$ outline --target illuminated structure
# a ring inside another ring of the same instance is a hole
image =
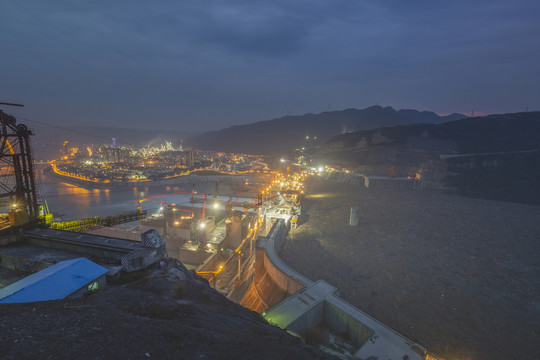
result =
[[[8,115],[0,110],[0,125],[1,129],[0,138],[0,172],[1,176],[0,181],[0,198],[10,197],[10,208],[9,217],[11,225],[22,225],[39,216],[39,207],[37,198],[29,137],[32,133],[25,125],[21,124],[17,125],[15,117]],[[21,105],[0,103],[6,105],[23,106]]]

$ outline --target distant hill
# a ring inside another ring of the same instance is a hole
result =
[[[252,153],[273,155],[283,153],[296,148],[321,144],[336,135],[353,131],[370,129],[388,126],[405,125],[419,123],[441,123],[466,117],[460,114],[453,114],[446,116],[440,116],[432,112],[412,110],[395,110],[391,107],[383,107],[376,105],[361,110],[355,109],[348,109],[340,111],[325,112],[318,114],[307,114],[299,116],[290,116],[244,125],[235,126],[217,131],[204,133],[188,140],[189,145],[202,149],[229,152]]]
[[[348,168],[369,175],[388,175],[391,167],[396,166],[398,176],[406,176],[412,174],[420,174],[424,180],[438,182],[467,196],[540,204],[540,121],[540,112],[526,112],[522,113],[494,115],[462,119],[441,124],[421,124],[384,128],[339,135],[331,139],[312,155],[315,163]]]
[[[332,138],[322,147],[326,150],[340,148],[357,148],[362,141],[366,147],[410,144],[412,139],[419,137],[453,142],[456,146],[455,154],[528,150],[540,148],[540,112],[527,112],[522,113],[495,115],[462,119],[439,124],[420,124],[380,128],[366,131],[360,131],[339,135]]]

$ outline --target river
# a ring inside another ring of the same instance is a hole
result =
[[[159,211],[160,207],[160,201],[182,205],[190,205],[190,194],[178,194],[178,192],[191,192],[193,184],[184,184],[165,186],[137,187],[126,189],[88,189],[65,182],[42,171],[38,171],[40,192],[43,196],[51,213],[56,213],[55,219],[69,220],[100,216],[100,217],[119,214],[137,210],[137,201],[143,199],[151,199],[151,201],[143,201],[141,205],[143,210],[147,210],[151,213]],[[195,190],[199,192],[206,192],[213,195],[215,183],[207,182],[202,184],[195,184]],[[220,194],[227,194],[218,198],[223,201],[229,200],[231,193],[230,187],[223,183],[220,187]],[[239,198],[239,203],[252,200],[248,198]],[[201,206],[200,203],[193,206]]]

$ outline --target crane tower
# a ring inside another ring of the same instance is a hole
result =
[[[29,138],[32,133],[24,124],[17,124],[15,117],[7,114],[0,110],[0,200],[9,198],[9,221],[10,225],[22,225],[38,217],[39,208],[36,191],[35,177]],[[6,103],[0,103],[0,105],[22,106],[22,105]]]

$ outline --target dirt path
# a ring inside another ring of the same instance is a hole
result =
[[[379,191],[357,186],[318,183],[311,186],[303,207],[309,217],[307,222],[291,232],[291,239],[283,249],[282,258],[295,269],[313,280],[321,278],[338,287],[342,296],[360,309],[447,359],[540,359],[540,207],[458,197],[427,191]],[[358,228],[347,226],[350,206],[359,206],[360,220]]]

